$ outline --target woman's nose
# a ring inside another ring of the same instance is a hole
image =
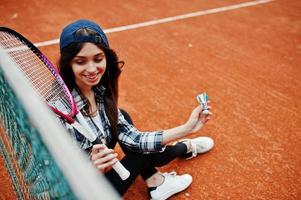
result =
[[[91,61],[87,63],[87,67],[86,71],[93,72],[97,69],[97,64],[95,62]]]

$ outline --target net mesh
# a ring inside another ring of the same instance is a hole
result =
[[[40,137],[39,131],[31,123],[27,114],[6,79],[0,65],[0,145],[1,153],[5,161],[6,167],[11,177],[14,189],[15,189],[18,199],[76,199],[67,181]]]
[[[34,86],[35,89],[42,99],[55,108],[56,108],[65,114],[70,116],[72,113],[73,103],[70,97],[66,91],[67,90],[61,79],[56,77],[58,76],[56,71],[52,65],[44,55],[34,49],[31,49],[22,38],[15,35],[9,32],[2,30],[0,33],[0,44],[6,51],[12,59],[19,67],[24,73]]]

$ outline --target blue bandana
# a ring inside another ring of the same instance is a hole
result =
[[[86,20],[79,20],[70,24],[64,28],[62,34],[61,32],[60,41],[60,50],[72,43],[85,42],[99,43],[107,47],[109,47],[109,43],[107,38],[105,34],[99,25],[93,22]],[[94,31],[99,35],[95,36],[76,36],[75,34],[79,29],[83,29],[84,28],[90,29]]]

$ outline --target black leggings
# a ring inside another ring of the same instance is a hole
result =
[[[140,174],[144,181],[156,173],[157,173],[157,169],[154,167],[159,167],[163,166],[167,164],[173,160],[178,157],[188,157],[192,155],[187,154],[187,148],[185,144],[180,142],[175,145],[167,145],[164,151],[156,153],[148,154],[144,154],[132,152],[131,150],[127,149],[127,147],[120,144],[122,149],[126,156],[120,161],[130,173],[130,177],[123,181],[113,169],[104,174],[118,192],[122,196]],[[124,111],[122,111],[125,118],[129,123],[133,124],[133,123],[129,115]]]

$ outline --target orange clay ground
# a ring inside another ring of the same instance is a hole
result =
[[[197,104],[195,96],[202,91],[207,91],[211,100],[214,114],[211,121],[200,131],[189,137],[205,135],[215,139],[215,148],[209,153],[189,161],[177,160],[159,170],[193,174],[193,182],[190,188],[170,199],[216,200],[232,199],[281,200],[294,200],[301,199],[301,62],[301,2],[297,0],[276,0],[269,3],[227,11],[141,28],[108,34],[111,46],[126,63],[120,81],[120,93],[119,106],[127,110],[140,130],[154,130],[170,128],[185,122],[191,111]],[[0,24],[15,29],[33,42],[40,42],[58,38],[62,28],[68,23],[77,19],[84,18],[96,21],[105,29],[204,10],[242,3],[245,0],[231,0],[227,1],[213,0],[164,0],[141,1],[137,0],[127,1],[120,0],[110,1],[61,1],[53,2],[44,0],[20,1],[2,0],[0,4]],[[140,177],[125,195],[124,200],[148,200],[146,186]],[[0,186],[0,200],[15,199],[7,174],[1,160]],[[56,64],[58,56],[58,44],[39,48]]]

